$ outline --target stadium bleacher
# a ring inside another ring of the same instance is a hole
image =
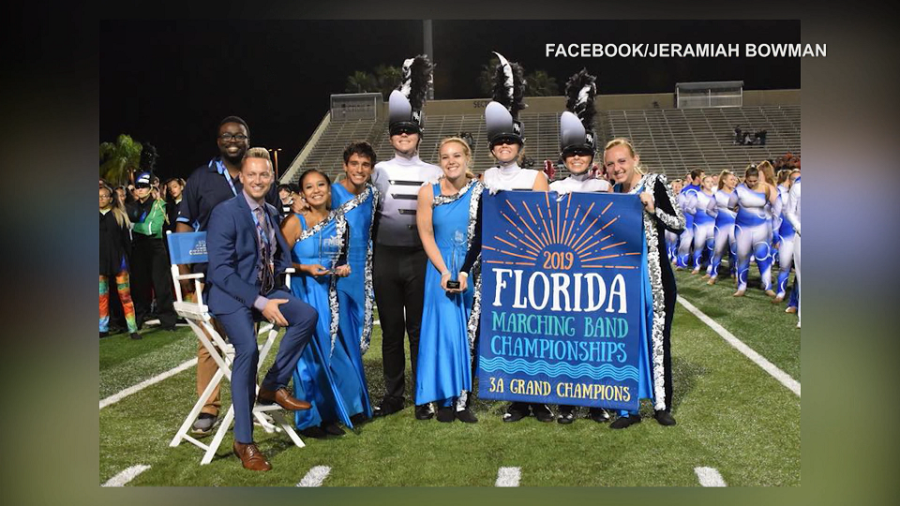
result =
[[[602,141],[617,137],[626,137],[632,140],[644,163],[652,172],[665,173],[670,178],[682,177],[687,171],[698,167],[714,174],[724,169],[742,171],[749,163],[778,158],[789,151],[799,156],[801,152],[800,131],[801,106],[797,105],[763,105],[757,106],[682,109],[664,108],[600,110],[597,116],[597,134]],[[342,173],[341,151],[351,140],[366,139],[374,145],[379,160],[389,159],[392,154],[384,120],[330,121],[302,164],[293,163],[281,182],[296,182],[303,170],[314,167],[334,178]],[[479,114],[459,114],[455,115],[426,115],[425,133],[420,148],[420,156],[426,161],[437,163],[437,146],[440,139],[466,131],[472,134],[476,143],[474,151],[474,172],[481,173],[494,164],[487,149],[483,116]],[[556,161],[558,157],[558,113],[524,113],[520,115],[526,138],[526,156],[535,161],[534,168],[542,169],[544,160]],[[733,128],[738,125],[746,132],[767,131],[767,145],[733,145]],[[564,170],[557,172],[556,179],[566,176]]]

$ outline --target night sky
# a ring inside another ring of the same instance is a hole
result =
[[[357,69],[372,72],[378,64],[400,66],[404,59],[423,52],[422,21],[118,21],[101,21],[100,40],[100,141],[114,141],[120,132],[156,146],[160,156],[156,170],[161,177],[186,176],[217,153],[215,137],[219,120],[234,113],[250,124],[252,145],[283,149],[279,162],[284,171],[329,109],[329,94],[344,92],[347,76]],[[495,50],[522,64],[526,72],[545,70],[562,86],[570,75],[584,67],[597,76],[600,94],[673,92],[676,82],[743,80],[747,90],[800,88],[800,58],[545,58],[545,43],[772,43],[799,42],[799,21],[460,21],[434,20],[435,99],[482,98],[477,83],[478,74]]]

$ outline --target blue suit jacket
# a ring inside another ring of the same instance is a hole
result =
[[[207,248],[209,261],[208,272],[208,282],[210,286],[208,297],[208,305],[212,314],[230,314],[244,307],[252,309],[256,297],[260,295],[260,283],[258,279],[258,260],[259,252],[255,223],[243,192],[219,204],[212,210],[207,231]],[[277,244],[274,256],[276,283],[287,268],[291,267],[290,250],[278,226],[278,210],[266,202],[265,208],[275,229]]]

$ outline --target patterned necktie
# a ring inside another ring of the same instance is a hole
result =
[[[272,250],[271,246],[267,220],[263,209],[261,206],[254,209],[257,219],[256,225],[259,250],[259,255],[258,278],[261,284],[260,293],[264,295],[268,294],[274,287],[274,274],[272,260]]]

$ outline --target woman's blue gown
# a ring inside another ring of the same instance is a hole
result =
[[[438,401],[441,406],[451,406],[462,393],[471,391],[472,385],[470,345],[467,326],[473,303],[474,291],[474,280],[469,277],[467,291],[456,294],[449,294],[440,287],[440,274],[432,263],[428,262],[425,284],[424,308],[421,325],[415,398],[419,404]],[[466,239],[461,249],[456,250],[456,266],[462,266],[468,247],[470,217],[475,216],[470,210],[476,181],[472,181],[459,193],[465,193],[455,197],[440,197],[440,183],[432,185],[435,197],[432,220],[435,240],[446,265],[450,269],[453,250],[452,238],[459,230]]]
[[[641,335],[645,337],[640,340],[638,359],[638,399],[650,399],[652,404],[655,398],[653,386],[650,344],[653,321],[653,291],[648,273],[649,268],[647,255],[644,255],[641,266],[641,298],[642,316],[640,320]],[[644,180],[642,179],[640,185],[631,191],[632,194],[639,194],[644,191]],[[619,410],[620,416],[637,415],[638,411]],[[645,229],[642,241],[642,249],[647,252],[647,232]],[[621,184],[614,185],[614,193],[623,193]],[[664,241],[664,236],[657,238]]]
[[[337,280],[337,294],[340,308],[339,335],[342,344],[353,365],[353,372],[349,371],[340,378],[340,389],[350,414],[362,413],[371,418],[372,413],[362,359],[362,355],[368,347],[371,336],[373,321],[374,295],[372,284],[371,257],[372,259],[371,231],[376,191],[373,185],[369,185],[365,191],[357,197],[351,193],[338,182],[332,185],[332,209],[340,209],[344,215],[350,230],[348,261],[351,269],[351,275]]]
[[[350,416],[354,413],[349,409],[343,398],[341,387],[346,387],[346,370],[352,367],[352,363],[339,339],[332,340],[332,326],[336,324],[334,311],[338,311],[336,291],[331,275],[316,277],[300,273],[292,279],[292,293],[315,309],[319,317],[314,334],[298,361],[294,375],[295,397],[306,400],[312,404],[311,409],[295,412],[296,427],[301,430],[328,422],[340,421],[351,428]],[[324,264],[319,254],[321,236],[330,237],[338,233],[338,221],[333,215],[309,231],[303,216],[297,214],[304,232],[291,250],[292,261],[299,264]]]

